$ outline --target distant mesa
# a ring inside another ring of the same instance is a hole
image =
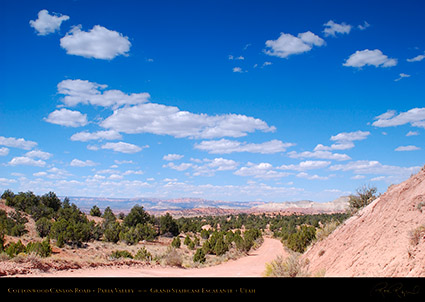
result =
[[[303,213],[307,214],[322,213],[329,213],[342,212],[346,210],[348,206],[348,196],[344,196],[329,202],[316,202],[308,200],[304,200],[291,202],[284,202],[244,201],[232,201],[208,200],[197,198],[162,199],[154,198],[114,198],[92,197],[69,197],[70,201],[75,204],[85,212],[89,212],[91,208],[95,205],[102,209],[109,207],[115,212],[119,212],[128,213],[133,206],[137,204],[142,206],[150,213],[156,215],[160,215],[168,212],[174,216],[190,216],[213,215],[223,215],[241,213],[284,212]]]

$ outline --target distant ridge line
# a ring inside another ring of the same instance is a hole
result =
[[[277,202],[253,201],[234,201],[208,200],[200,198],[182,198],[170,199],[148,198],[118,198],[96,197],[69,196],[70,202],[75,204],[82,210],[88,213],[93,206],[95,205],[102,209],[109,207],[115,212],[121,212],[125,213],[129,212],[131,208],[137,204],[142,206],[150,213],[160,215],[167,212],[173,215],[180,216],[219,215],[223,215],[239,213],[281,212],[294,212],[314,214],[315,213],[328,213],[341,212],[345,211],[348,206],[348,196],[343,196],[328,202],[316,202],[308,200]],[[66,197],[59,196],[62,200]]]

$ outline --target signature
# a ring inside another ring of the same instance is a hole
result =
[[[404,298],[411,295],[415,295],[419,294],[420,290],[420,286],[418,285],[408,289],[400,282],[394,284],[390,284],[387,282],[381,282],[374,287],[371,293],[377,293],[381,295],[383,296],[381,297],[392,296],[396,296],[399,298]]]

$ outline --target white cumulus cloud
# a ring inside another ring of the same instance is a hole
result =
[[[326,180],[330,178],[327,176],[320,176],[316,174],[312,175],[309,174],[305,172],[301,172],[297,174],[296,177],[301,178],[302,178],[310,180]]]
[[[330,165],[332,163],[329,161],[303,161],[296,165],[283,165],[277,168],[283,170],[288,170],[303,171],[308,170],[319,169],[324,168]]]
[[[38,35],[45,35],[53,33],[58,30],[59,30],[60,27],[62,22],[68,20],[69,16],[58,14],[56,14],[50,15],[48,11],[44,9],[45,10],[41,10],[38,14],[38,19],[29,21],[30,26],[34,28],[36,31]]]
[[[364,30],[370,27],[371,25],[366,21],[364,21],[364,23],[357,26],[359,28],[357,29]]]
[[[163,167],[167,167],[178,171],[184,171],[194,166],[193,164],[189,163],[182,163],[178,165],[177,165],[172,162],[167,163],[169,164],[163,165]]]
[[[266,142],[257,144],[255,143],[250,143],[235,141],[233,140],[221,139],[219,140],[203,141],[199,144],[195,144],[195,149],[206,151],[212,154],[227,154],[235,152],[247,152],[254,153],[269,154],[283,152],[288,148],[296,144],[290,143],[285,143],[279,140],[273,140]]]
[[[122,136],[116,131],[112,130],[108,130],[106,131],[99,131],[92,133],[86,131],[75,133],[75,134],[71,136],[71,140],[74,141],[79,141],[86,142],[90,140],[113,140],[122,139]]]
[[[46,162],[42,160],[33,160],[35,159],[28,157],[25,156],[21,157],[15,157],[7,164],[11,166],[21,165],[25,165],[42,167],[46,165]]]
[[[269,163],[262,163],[256,164],[249,162],[248,162],[246,166],[242,167],[238,170],[234,172],[235,175],[248,177],[246,176],[257,178],[265,179],[280,178],[290,175],[290,173],[284,172],[280,172],[276,171],[274,167]]]
[[[371,125],[378,127],[385,127],[398,126],[410,123],[412,126],[417,127],[425,128],[425,107],[421,108],[415,108],[411,109],[406,112],[402,112],[396,115],[396,111],[390,110],[385,113],[375,117],[376,121]]]
[[[79,127],[84,126],[88,123],[87,119],[87,115],[82,113],[78,111],[73,111],[68,109],[62,108],[63,109],[53,111],[53,112],[49,114],[47,118],[44,118],[45,121],[50,123],[68,127]]]
[[[391,67],[397,65],[397,59],[391,58],[383,54],[381,50],[377,49],[373,50],[366,49],[361,51],[357,51],[349,57],[343,65],[349,67],[356,67],[360,68],[366,66],[366,65],[378,67]]]
[[[410,77],[411,75],[403,73],[400,73],[398,78],[397,78],[393,81],[397,81],[396,82],[401,80],[401,79]]]
[[[87,58],[92,58],[110,60],[114,59],[116,56],[121,55],[127,56],[130,49],[131,44],[128,38],[116,31],[111,30],[96,24],[90,31],[86,32],[81,30],[81,26],[74,26],[64,37],[60,39],[60,46],[66,50],[68,54],[80,56]]]
[[[26,157],[35,158],[39,158],[45,160],[46,160],[53,156],[53,154],[39,150],[32,150],[34,151],[30,151],[25,154]]]
[[[30,150],[31,149],[37,145],[37,143],[32,141],[28,141],[23,138],[6,137],[0,136],[0,145],[2,145],[8,147],[18,148],[26,150]]]
[[[419,135],[419,132],[415,131],[410,131],[405,135],[408,136],[415,136]]]
[[[271,56],[276,56],[282,58],[286,58],[291,55],[304,53],[309,51],[315,46],[321,46],[325,44],[324,40],[310,31],[306,31],[308,32],[301,33],[296,37],[290,34],[285,33],[281,33],[280,37],[276,40],[267,40],[265,44],[268,49],[264,52]]]
[[[322,144],[317,144],[313,151],[322,151],[341,150],[345,150],[353,148],[355,146],[353,142],[348,141],[346,142],[341,142],[334,144],[333,144],[330,146],[326,146]]]
[[[385,175],[396,176],[400,178],[405,178],[409,177],[413,173],[417,173],[421,167],[417,166],[409,167],[405,167],[386,165],[382,164],[378,161],[361,160],[357,161],[353,161],[346,164],[340,165],[335,165],[328,168],[333,171],[353,171],[356,175],[371,174],[378,174]]]
[[[343,132],[331,137],[330,139],[333,141],[342,142],[349,142],[353,141],[362,140],[366,139],[370,134],[370,132],[368,131],[362,131],[358,130],[360,131],[350,132]]]
[[[244,72],[241,67],[235,67],[231,70],[235,73],[243,73]]]
[[[171,162],[162,166],[165,168],[170,168],[179,171],[185,171],[189,169],[193,169],[193,176],[214,176],[217,171],[224,171],[235,170],[239,164],[233,160],[221,158],[216,158],[212,159],[202,159],[204,160],[196,159],[190,159],[200,164],[186,163],[182,163],[177,165]]]
[[[325,159],[332,160],[343,161],[351,159],[347,154],[333,153],[329,151],[316,150],[312,152],[308,151],[306,151],[299,153],[295,151],[288,152],[288,156],[292,158],[310,158]]]
[[[97,165],[98,164],[90,160],[83,161],[78,159],[74,159],[70,162],[70,166],[77,167],[88,167]]]
[[[140,152],[143,148],[148,148],[149,146],[145,145],[147,146],[140,147],[136,145],[128,143],[122,142],[118,142],[116,143],[107,143],[101,146],[102,149],[109,149],[114,151],[128,154]]]
[[[4,147],[0,148],[0,156],[4,156],[8,155],[8,154],[10,150],[7,148]]]
[[[425,60],[425,54],[422,54],[406,60],[408,62],[418,62],[423,60],[424,58]]]
[[[117,108],[117,107],[125,105],[132,105],[146,103],[150,97],[149,93],[137,93],[127,94],[119,90],[105,90],[108,85],[101,84],[79,79],[74,80],[70,79],[62,81],[57,85],[58,93],[64,95],[62,102],[68,106],[75,106],[79,104],[88,104],[96,106],[109,107]]]
[[[325,28],[323,31],[326,37],[327,36],[331,36],[335,37],[337,33],[338,34],[348,34],[351,30],[352,26],[343,22],[340,24],[336,23],[332,20],[329,20],[328,22],[324,24]]]
[[[185,155],[175,154],[168,154],[163,156],[163,160],[170,161],[179,160],[183,158],[184,156]]]
[[[412,145],[407,145],[409,146],[400,146],[395,149],[395,151],[413,151],[420,150],[420,148],[416,146]]]
[[[370,134],[370,132],[368,131],[362,131],[358,130],[360,131],[348,132],[343,132],[331,137],[330,140],[334,141],[337,143],[330,145],[332,146],[327,146],[320,144],[317,145],[314,149],[314,151],[322,151],[341,150],[345,150],[349,149],[354,148],[355,145],[354,145],[353,141],[362,140],[366,139]]]
[[[102,127],[130,134],[141,133],[150,133],[160,135],[170,135],[179,138],[187,137],[192,138],[212,138],[228,136],[229,137],[240,137],[256,130],[260,130],[264,132],[271,132],[275,131],[275,127],[270,127],[262,120],[243,115],[233,114],[227,114],[211,116],[206,114],[196,114],[186,111],[182,111],[177,107],[151,103],[135,105],[134,106],[121,108],[114,111],[113,114],[100,123]]]

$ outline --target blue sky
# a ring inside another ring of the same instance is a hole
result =
[[[110,1],[1,1],[2,46],[0,50],[0,188],[41,194],[51,190],[60,195],[79,196],[180,198],[187,197],[241,201],[255,200],[278,201],[308,199],[318,201],[327,201],[350,193],[363,184],[375,185],[383,193],[390,184],[402,182],[424,165],[425,105],[424,79],[425,49],[425,3],[421,1]]]

